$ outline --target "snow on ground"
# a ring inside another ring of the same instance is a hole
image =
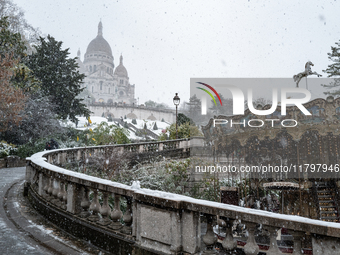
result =
[[[127,118],[122,120],[124,121],[131,124],[138,129],[143,129],[145,124],[146,124],[147,128],[148,129],[154,133],[159,136],[162,134],[162,130],[165,130],[168,126],[169,128],[170,124],[166,122],[158,121],[136,119],[137,124],[133,124],[131,119]],[[100,123],[105,122],[109,124],[109,125],[116,124],[116,122],[108,122],[107,118],[96,116],[91,116],[90,118],[92,122],[91,126],[87,126],[88,121],[87,118],[83,117],[78,117],[79,122],[78,123],[77,128],[74,122],[68,121],[62,124],[64,124],[64,126],[70,126],[79,130],[85,130],[89,128],[93,128],[97,127]],[[135,135],[135,133],[130,130],[128,130],[129,135],[127,136],[131,140],[142,140],[143,138]],[[155,122],[158,128],[157,130],[152,130],[155,124]]]
[[[144,128],[144,124],[146,124],[147,128],[151,131],[158,135],[158,136],[162,134],[162,130],[165,129],[170,126],[170,124],[165,122],[160,121],[144,120],[136,119],[137,124],[133,124],[132,121],[133,120],[128,118],[123,120],[126,121],[134,126],[139,129],[143,129]],[[156,122],[156,124],[158,129],[156,130],[152,130]]]

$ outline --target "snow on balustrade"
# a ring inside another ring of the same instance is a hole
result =
[[[202,240],[206,248],[207,253],[213,252],[214,246],[217,241],[212,229],[214,218],[219,215],[221,225],[231,227],[230,221],[240,220],[247,226],[249,235],[247,244],[243,247],[246,254],[256,254],[262,246],[258,246],[254,239],[258,224],[262,224],[271,234],[271,241],[267,254],[281,254],[275,241],[276,231],[283,227],[294,232],[293,236],[297,237],[294,242],[295,251],[299,250],[301,246],[299,238],[306,233],[318,235],[320,240],[329,244],[336,243],[334,247],[339,247],[340,224],[311,219],[294,215],[287,215],[198,199],[186,196],[160,191],[141,188],[139,182],[133,182],[131,186],[111,181],[68,170],[52,164],[56,160],[46,160],[51,155],[63,155],[64,161],[70,153],[72,160],[80,157],[82,152],[106,150],[108,146],[99,147],[64,149],[37,153],[28,158],[27,175],[27,182],[37,185],[41,195],[43,189],[47,194],[47,200],[55,204],[60,208],[90,221],[100,227],[128,235],[142,248],[151,249],[171,255],[173,251],[194,254],[200,250]],[[143,152],[152,151],[161,147],[165,150],[171,148],[188,149],[188,141],[182,143],[178,141],[144,144],[133,144],[136,148],[143,146]],[[229,234],[222,244],[225,249],[234,249],[235,243],[230,230],[224,230]],[[81,187],[81,203],[68,195],[77,190],[72,187],[73,183]],[[200,226],[200,215],[204,215],[207,221],[207,227],[206,234],[201,239]],[[120,209],[121,197],[125,199],[127,207],[124,215]],[[108,205],[108,199],[111,194],[115,201],[113,211]],[[98,198],[98,192],[102,192],[103,202],[101,206]],[[74,202],[82,208],[80,212],[74,209]],[[91,191],[94,195],[92,201],[88,198]],[[316,241],[314,247],[321,248]],[[68,183],[67,191],[64,187]],[[125,224],[120,223],[122,218]],[[38,183],[36,175],[40,178]],[[326,251],[324,255],[331,254]]]

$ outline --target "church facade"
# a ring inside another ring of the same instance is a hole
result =
[[[84,55],[84,59],[82,62],[80,50],[78,50],[78,56],[77,60],[80,72],[86,75],[83,85],[87,90],[89,95],[92,99],[92,102],[114,104],[116,103],[131,104],[135,103],[135,85],[130,84],[127,70],[123,64],[123,56],[121,55],[119,60],[119,64],[115,69],[114,59],[110,45],[103,37],[103,29],[102,22],[99,22],[97,36],[90,42]]]

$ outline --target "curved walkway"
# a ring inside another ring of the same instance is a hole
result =
[[[18,168],[6,168],[0,169],[0,194],[1,198],[0,213],[0,253],[4,255],[28,254],[37,255],[62,254],[106,254],[78,240],[70,237],[56,228],[36,213],[29,205],[27,199],[23,197],[23,186],[25,174],[25,166]]]

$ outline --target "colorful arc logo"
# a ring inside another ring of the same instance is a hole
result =
[[[220,97],[216,91],[213,87],[207,84],[200,82],[196,82],[199,84],[203,85],[207,87],[212,91],[214,92],[214,93],[217,97],[218,98],[221,105],[222,107],[222,102]],[[210,96],[214,102],[217,107],[217,105],[216,101],[213,95],[206,89],[199,87],[197,87],[197,88],[202,90],[206,92],[206,93],[210,95]]]

